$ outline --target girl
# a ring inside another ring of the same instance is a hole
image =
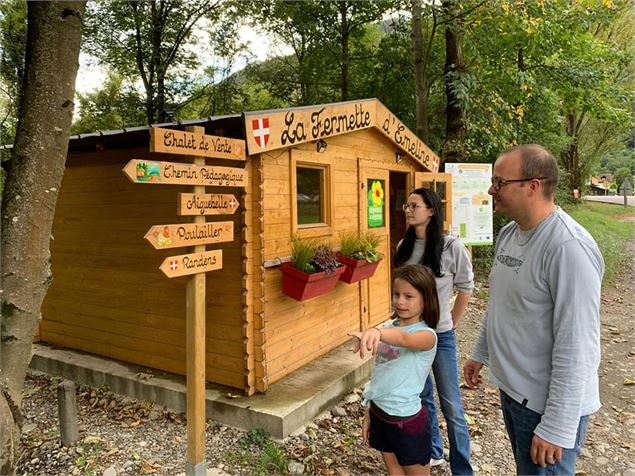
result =
[[[423,266],[413,265],[396,269],[394,273],[392,301],[394,309],[393,321],[381,328],[371,328],[364,331],[348,333],[358,339],[353,351],[363,357],[365,351],[371,351],[376,357],[372,378],[364,393],[364,399],[367,404],[363,426],[363,435],[366,442],[381,453],[389,475],[428,475],[430,470],[431,436],[427,412],[421,402],[420,395],[431,367],[436,351],[436,336],[434,330],[439,318],[439,306],[433,274]]]
[[[473,275],[471,261],[466,249],[459,239],[444,235],[442,229],[443,221],[441,199],[435,192],[424,188],[418,188],[409,195],[407,203],[403,205],[408,227],[404,239],[398,244],[394,265],[421,264],[429,267],[434,273],[440,305],[440,319],[436,329],[438,342],[437,353],[433,363],[432,369],[442,411],[446,421],[450,451],[450,467],[452,474],[473,475],[473,470],[470,463],[470,437],[464,414],[459,385],[456,338],[455,330],[467,307],[473,287]],[[427,408],[432,432],[432,466],[443,464],[443,442],[439,429],[433,393],[432,379],[428,377],[424,390],[421,396]],[[449,306],[454,289],[458,292],[453,307]]]

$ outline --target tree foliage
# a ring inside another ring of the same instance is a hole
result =
[[[194,48],[198,42],[193,28],[201,25],[204,18],[213,21],[217,21],[220,11],[220,0],[199,0],[195,2],[183,2],[176,0],[153,0],[141,2],[116,0],[91,3],[87,14],[86,47],[91,54],[127,78],[135,78],[141,81],[145,95],[145,115],[148,123],[164,122],[171,111],[187,98],[191,89],[190,72],[198,67],[201,61]]]
[[[143,99],[131,83],[126,81],[121,74],[111,70],[101,89],[83,94],[77,93],[80,114],[79,119],[74,122],[72,128],[72,133],[76,134],[87,133],[102,130],[120,129],[125,127],[136,126],[145,122],[144,105]]]
[[[27,14],[26,2],[22,0],[11,0],[0,3],[0,43],[1,47],[0,60],[0,144],[8,144],[13,143],[17,121],[17,113],[21,97],[22,84],[24,73],[24,53],[26,44],[27,30],[26,20]]]

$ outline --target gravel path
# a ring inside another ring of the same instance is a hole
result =
[[[23,446],[18,469],[19,475],[104,475],[108,476],[148,474],[172,475],[183,472],[186,449],[185,415],[163,409],[145,401],[137,401],[112,393],[106,388],[94,389],[82,386],[78,392],[80,442],[72,448],[60,446],[57,416],[56,387],[60,380],[43,375],[29,374],[24,391],[23,411],[25,418],[22,439]],[[382,474],[383,466],[379,454],[365,445],[361,438],[361,409],[359,404],[361,389],[357,389],[333,408],[284,441],[273,441],[259,431],[245,432],[208,422],[206,436],[207,464],[211,474],[266,474],[373,475]],[[601,389],[603,408],[592,417],[585,448],[578,464],[578,474],[635,476],[635,303],[633,287],[635,283],[635,265],[626,262],[618,285],[603,291]],[[472,438],[473,466],[478,474],[514,474],[514,466],[501,415],[497,389],[487,383],[479,390],[463,389],[463,397]],[[485,307],[485,300],[473,297],[467,314],[459,329],[460,363],[466,358],[476,335]],[[432,469],[432,475],[450,475],[448,463]],[[635,246],[631,243],[631,256],[635,256]]]

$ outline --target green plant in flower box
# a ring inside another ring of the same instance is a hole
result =
[[[293,236],[291,240],[291,262],[297,269],[306,273],[313,273],[317,271],[312,263],[318,245],[316,241],[311,239],[303,240],[296,236]]]
[[[345,257],[360,260],[365,260],[371,263],[383,259],[383,254],[379,250],[379,246],[381,242],[380,238],[369,231],[361,233],[351,231],[340,234],[340,254]]]

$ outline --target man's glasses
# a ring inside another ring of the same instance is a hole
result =
[[[512,183],[517,183],[530,181],[535,180],[546,180],[548,177],[540,177],[536,178],[515,179],[503,180],[505,179],[491,178],[491,183],[494,190],[499,191],[502,186]]]
[[[417,208],[421,207],[428,208],[428,206],[424,204],[410,203],[405,203],[401,206],[404,212],[409,210],[413,213]]]

